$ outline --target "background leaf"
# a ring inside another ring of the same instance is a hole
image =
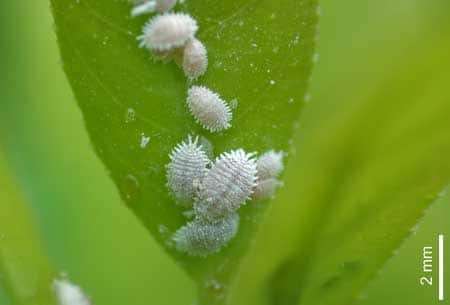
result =
[[[166,188],[164,166],[168,161],[168,152],[189,133],[203,134],[213,143],[216,154],[241,147],[249,151],[275,149],[288,150],[293,127],[302,105],[311,68],[317,18],[316,0],[292,1],[235,1],[226,3],[222,1],[186,2],[180,9],[190,13],[198,19],[201,29],[198,35],[208,48],[211,66],[201,82],[217,91],[227,100],[238,99],[238,106],[234,113],[233,128],[225,133],[214,136],[201,131],[187,112],[184,102],[188,86],[184,76],[175,66],[151,63],[147,51],[137,48],[136,38],[145,19],[131,20],[127,3],[104,1],[85,1],[53,0],[52,4],[64,66],[84,116],[93,145],[120,191],[122,197],[152,233],[162,244],[166,244],[168,236],[186,221],[170,198]],[[250,236],[249,232],[260,209],[256,206],[249,206],[243,213],[239,235],[225,251],[206,260],[189,258],[169,250],[202,285],[210,286],[211,282],[220,283],[221,289],[210,289],[211,298],[221,299],[224,295],[227,282]],[[139,146],[142,135],[150,136],[150,143],[144,149]],[[136,115],[131,119],[127,116],[131,111]]]
[[[45,254],[39,239],[35,231],[32,219],[24,204],[24,201],[17,188],[15,181],[6,165],[4,161],[2,148],[0,146],[0,198],[1,202],[0,209],[0,301],[6,305],[10,304],[19,305],[56,305],[55,295],[52,288],[52,283],[56,275]]]
[[[125,304],[148,305],[150,300],[160,305],[184,305],[195,298],[195,284],[183,271],[161,248],[121,200],[115,186],[105,173],[104,166],[92,150],[80,111],[61,67],[49,3],[45,1],[23,2],[8,2],[0,2],[1,11],[9,13],[0,19],[1,45],[5,46],[0,51],[2,66],[7,72],[0,82],[0,103],[2,107],[0,114],[0,140],[5,149],[5,156],[16,178],[18,191],[26,199],[24,204],[36,221],[35,229],[57,273],[64,272],[90,296],[95,304],[121,305]],[[9,198],[0,197],[0,203]],[[171,293],[182,290],[183,294]]]
[[[410,232],[425,210],[448,183],[450,178],[450,160],[446,157],[450,151],[450,123],[448,114],[450,109],[450,93],[446,84],[446,72],[450,64],[444,50],[448,49],[449,40],[437,38],[435,28],[444,21],[431,10],[420,9],[420,3],[396,2],[395,9],[386,1],[377,3],[361,2],[350,7],[361,14],[353,14],[355,20],[349,20],[343,15],[345,22],[336,26],[336,20],[330,17],[322,29],[324,45],[319,48],[321,56],[315,77],[312,103],[306,107],[297,139],[297,153],[286,173],[286,188],[279,194],[265,226],[256,239],[258,243],[246,259],[234,293],[233,304],[350,304]],[[327,6],[330,14],[340,7],[342,3]],[[346,33],[353,28],[354,35],[339,35],[344,28]],[[371,52],[371,47],[378,44],[384,47]],[[361,24],[360,31],[354,31],[354,24]],[[338,61],[341,56],[347,61]]]

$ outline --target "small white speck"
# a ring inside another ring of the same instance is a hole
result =
[[[143,132],[141,135],[141,139],[140,146],[141,148],[145,148],[148,143],[150,142],[150,138],[149,136],[145,136],[145,135]]]
[[[236,109],[238,105],[238,101],[236,98],[230,101],[230,108],[232,109]]]
[[[128,108],[125,116],[125,123],[129,123],[135,121],[136,119],[136,111],[132,108]]]
[[[275,85],[276,82],[273,80],[271,80],[270,83],[271,85]]]

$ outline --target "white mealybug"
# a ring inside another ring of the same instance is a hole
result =
[[[277,178],[284,168],[283,162],[284,152],[277,152],[270,150],[258,158],[257,165],[257,173],[258,177],[257,184],[252,195],[252,199],[260,200],[270,198],[272,197],[277,187],[281,186],[283,184]]]
[[[253,158],[253,154],[247,154],[241,148],[239,150],[228,152],[221,155],[216,161],[206,175],[199,191],[198,197],[194,203],[194,207],[197,217],[210,221],[217,220],[232,214],[248,199],[256,185],[257,174],[256,163]]]
[[[273,197],[274,194],[276,189],[277,188],[283,185],[284,184],[277,179],[273,178],[269,178],[261,181],[258,181],[256,186],[252,195],[252,199],[258,200],[267,199]]]
[[[202,42],[195,38],[188,40],[184,48],[183,59],[182,65],[185,75],[191,80],[195,80],[206,72],[208,65],[207,51],[205,47]]]
[[[202,180],[208,171],[207,167],[210,161],[200,145],[198,145],[198,136],[193,141],[190,135],[187,141],[182,142],[175,147],[170,155],[171,162],[166,166],[167,170],[167,183],[168,187],[175,197],[178,203],[187,206],[191,205],[191,203],[200,185]]]
[[[188,90],[187,104],[192,114],[199,124],[211,132],[218,132],[231,127],[230,122],[232,118],[231,110],[224,100],[222,100],[218,94],[205,87],[199,86],[193,86]]]
[[[178,251],[185,253],[192,256],[200,256],[202,257],[219,252],[221,248],[227,244],[237,233],[239,225],[239,218],[238,214],[233,214],[216,222],[205,222],[198,218],[177,230],[172,238]]]
[[[283,162],[284,152],[278,152],[271,150],[265,153],[258,158],[257,163],[258,178],[261,180],[272,178],[276,178],[280,174],[284,168]]]
[[[143,28],[143,34],[137,38],[141,41],[140,46],[151,50],[164,51],[183,46],[185,45],[187,41],[193,38],[198,29],[197,21],[190,16],[190,15],[182,13],[167,13],[153,17],[150,21],[149,20]]]
[[[55,289],[56,295],[60,305],[90,305],[91,303],[89,299],[83,292],[80,287],[77,286],[69,281],[65,279],[57,279],[53,281],[53,288]]]
[[[131,3],[135,5],[136,6],[132,9],[131,14],[133,17],[144,14],[148,13],[159,12],[161,13],[170,11],[176,4],[178,0],[130,0]]]

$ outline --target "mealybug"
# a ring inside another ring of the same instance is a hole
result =
[[[258,179],[263,180],[271,178],[276,178],[281,172],[284,168],[283,161],[284,152],[277,152],[273,150],[268,151],[258,158],[257,163]]]
[[[194,209],[198,217],[211,221],[217,220],[232,214],[248,199],[256,185],[257,174],[256,163],[252,154],[247,154],[241,148],[239,150],[228,152],[221,155],[216,161],[212,167],[206,174],[198,194],[198,197],[194,203]]]
[[[186,44],[184,48],[183,59],[183,65],[182,65],[185,75],[191,80],[195,80],[206,72],[208,64],[207,51],[205,47],[202,42],[201,42],[195,38],[189,40]]]
[[[254,188],[254,192],[252,195],[252,199],[260,200],[265,199],[271,198],[274,194],[276,189],[277,188],[283,185],[283,183],[279,181],[280,180],[273,178],[269,178],[271,179],[261,180],[263,181],[258,181],[256,187]]]
[[[277,187],[281,186],[283,184],[276,178],[284,168],[283,161],[284,152],[275,152],[274,150],[270,150],[258,158],[257,163],[257,173],[258,177],[257,184],[252,195],[252,199],[260,200],[265,199],[272,197]]]
[[[181,13],[164,13],[166,14],[159,15],[151,19],[143,28],[143,34],[139,38],[141,47],[145,47],[151,50],[164,51],[183,46],[188,40],[193,38],[198,29],[197,22],[190,15]]]
[[[55,279],[53,282],[53,286],[55,290],[56,294],[58,300],[60,305],[90,305],[91,303],[89,299],[78,286],[65,279]]]
[[[177,230],[172,238],[175,243],[177,250],[192,256],[197,256],[204,257],[211,254],[219,252],[221,248],[227,244],[237,233],[239,224],[239,217],[236,213],[229,216],[216,222],[205,222],[198,218]]]
[[[132,10],[131,14],[133,17],[144,14],[148,13],[159,12],[161,13],[169,11],[176,5],[177,0],[131,0],[131,1],[135,6]]]
[[[213,92],[206,87],[194,86],[188,90],[187,104],[192,114],[199,124],[200,124],[206,129],[212,132],[216,132],[224,130],[232,126],[230,122],[232,118],[231,110],[224,100],[222,100],[218,94]]]
[[[187,141],[182,142],[175,147],[170,155],[171,162],[167,166],[167,186],[173,194],[178,203],[188,206],[190,205],[199,186],[207,171],[207,167],[210,161],[200,145],[198,145],[198,136],[194,140],[189,136]]]

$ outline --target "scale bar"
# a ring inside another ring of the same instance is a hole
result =
[[[438,269],[438,286],[439,284],[438,291],[438,297],[439,301],[443,301],[444,299],[444,235],[439,233],[438,238],[438,250],[439,254]]]

